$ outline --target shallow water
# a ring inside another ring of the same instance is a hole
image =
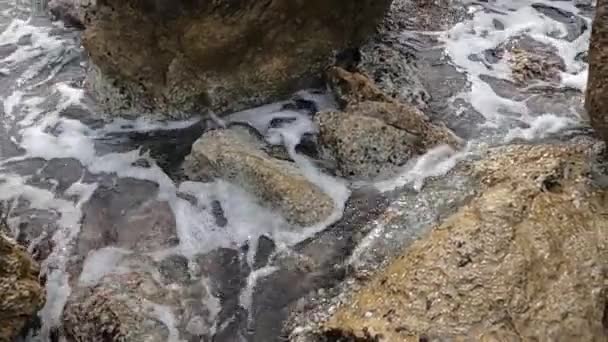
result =
[[[315,132],[306,110],[286,109],[283,102],[235,114],[221,120],[247,122],[274,144],[284,144],[307,177],[333,197],[338,209],[328,221],[314,227],[295,229],[239,188],[223,181],[204,183],[185,180],[179,166],[194,140],[217,122],[197,118],[179,122],[154,119],[124,120],[96,110],[94,101],[82,89],[86,62],[77,31],[42,18],[28,18],[27,8],[10,1],[0,1],[0,100],[0,199],[9,212],[13,233],[41,261],[48,293],[47,303],[39,315],[41,324],[30,331],[29,341],[50,341],[60,335],[61,312],[74,286],[94,284],[107,274],[129,272],[138,256],[147,260],[162,273],[177,268],[176,278],[188,275],[209,289],[210,296],[200,299],[209,314],[204,318],[208,328],[189,333],[215,337],[214,341],[270,341],[278,338],[288,305],[315,288],[331,286],[344,277],[345,269],[333,264],[378,263],[437,220],[471,190],[467,179],[444,177],[460,159],[474,158],[485,146],[569,136],[586,127],[582,104],[587,68],[583,57],[589,40],[591,8],[575,6],[575,1],[497,0],[462,4],[464,19],[444,31],[430,31],[414,20],[397,34],[396,62],[406,63],[413,74],[396,76],[417,78],[413,89],[402,88],[403,93],[425,91],[428,95],[421,104],[432,118],[444,121],[469,143],[463,152],[440,147],[409,163],[396,178],[371,184],[350,184],[320,172],[304,157],[295,153],[295,146],[303,134]],[[556,79],[530,79],[518,84],[513,76],[513,46],[526,50],[530,46],[544,58],[560,61]],[[171,340],[179,340],[175,318],[165,307],[155,305],[154,314],[169,328]],[[309,91],[295,95],[310,100],[322,109],[335,106],[329,96]],[[279,118],[291,124],[271,129],[271,120]],[[393,212],[390,222],[377,217]],[[416,2],[396,1],[395,8]],[[189,320],[195,325],[198,316]],[[429,183],[429,177],[440,179]]]

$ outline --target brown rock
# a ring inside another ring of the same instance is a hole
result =
[[[319,127],[319,141],[326,151],[336,159],[339,173],[345,176],[371,178],[393,171],[414,156],[422,154],[434,147],[446,144],[458,149],[463,142],[443,124],[434,123],[421,111],[415,107],[395,100],[386,95],[366,76],[360,73],[347,71],[338,67],[332,67],[328,73],[329,84],[343,107],[343,112],[329,112],[317,114],[314,119]]]
[[[510,51],[511,56],[510,60],[513,78],[515,82],[521,85],[528,85],[533,80],[540,80],[548,82],[560,82],[560,73],[563,69],[561,58],[559,62],[548,59],[547,56],[538,51],[532,52],[516,48]]]
[[[589,75],[585,105],[593,127],[595,129],[597,136],[608,142],[608,114],[605,109],[608,108],[608,1],[604,0],[597,0],[596,13],[592,29],[589,57]]]
[[[281,98],[303,87],[314,85],[336,51],[358,45],[376,28],[390,4],[391,0],[321,1],[265,0],[225,1],[168,1],[105,0],[97,2],[96,11],[90,11],[83,42],[93,62],[99,69],[93,68],[89,79],[91,88],[96,92],[103,105],[126,112],[136,113],[139,108],[147,111],[155,109],[186,113],[207,108],[221,112],[232,111]]]
[[[5,236],[0,228],[0,341],[5,342],[13,341],[21,331],[27,323],[43,305],[45,300],[45,292],[38,279],[39,273],[39,267],[31,258],[24,249]]]
[[[331,67],[327,73],[327,82],[331,89],[342,106],[345,107],[349,104],[364,101],[392,102],[392,99],[383,93],[368,77],[361,73],[357,72],[350,72],[340,67]]]
[[[325,326],[329,334],[358,337],[362,340],[397,341],[445,340],[462,341],[607,341],[608,334],[605,328],[608,282],[608,221],[608,191],[593,187],[588,179],[591,145],[563,145],[513,146],[491,150],[489,157],[473,165],[472,171],[483,184],[482,194],[436,228],[425,238],[416,242],[341,308]]]
[[[190,320],[195,319],[211,327],[209,311],[204,305],[209,297],[203,284],[199,282],[183,287],[175,285],[168,287],[159,282],[148,272],[137,271],[120,275],[114,274],[106,276],[97,285],[77,289],[72,293],[64,310],[63,320],[67,341],[84,342],[98,342],[113,341],[136,342],[142,341],[161,342],[177,340],[178,335],[186,334],[186,326]],[[204,341],[209,336],[198,336]]]
[[[192,153],[188,158],[188,173],[192,175],[200,174],[216,176],[238,184],[262,201],[266,205],[281,212],[287,221],[297,225],[308,226],[322,221],[330,216],[334,209],[333,200],[316,185],[309,181],[292,162],[272,158],[264,150],[264,143],[248,129],[238,126],[225,130],[217,130],[206,133],[193,145]]]
[[[359,177],[372,178],[390,172],[393,167],[403,165],[416,153],[419,140],[417,136],[389,125],[379,119],[362,115],[357,112],[324,112],[315,116],[315,122],[319,128],[319,143],[326,148],[336,161],[339,174],[344,177]]]

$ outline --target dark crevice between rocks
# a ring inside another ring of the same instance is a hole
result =
[[[602,325],[604,329],[605,333],[607,333],[608,335],[608,295],[605,295],[606,298],[605,299],[603,315],[602,320]]]
[[[340,329],[332,329],[324,332],[317,338],[318,342],[379,342],[381,337],[382,336],[371,336],[369,333],[365,332],[366,337],[359,337],[350,332],[345,331]]]

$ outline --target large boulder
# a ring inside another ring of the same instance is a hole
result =
[[[457,150],[463,142],[449,129],[441,123],[433,122],[421,111],[412,105],[395,100],[384,93],[366,76],[357,72],[351,72],[335,66],[328,73],[329,84],[342,107],[342,111],[331,111],[319,113],[314,117],[319,130],[319,142],[328,155],[335,159],[340,175],[347,177],[372,178],[388,174],[404,164],[414,156],[423,154],[432,148],[447,144]]]
[[[510,146],[491,150],[487,157],[471,166],[472,172],[481,185],[481,194],[440,225],[433,229],[428,236],[414,243],[340,308],[325,326],[327,336],[346,341],[517,341],[540,340],[563,341],[607,341],[608,335],[605,326],[608,301],[608,240],[606,214],[608,210],[608,191],[592,178],[592,145],[580,144]]]
[[[589,57],[589,75],[586,98],[586,108],[593,127],[597,135],[608,142],[608,114],[606,110],[608,103],[608,63],[605,62],[608,58],[608,1],[604,0],[597,0],[596,13],[592,29]]]
[[[357,0],[353,1],[325,0],[299,1],[294,0],[196,1],[170,1],[104,0],[97,2],[96,9],[88,12],[83,42],[94,65],[89,78],[90,86],[107,109],[125,113],[137,113],[141,111],[159,110],[177,114],[187,114],[209,108],[217,112],[233,111],[287,96],[296,90],[314,85],[337,52],[361,44],[381,21],[392,0]]]
[[[241,186],[257,198],[264,204],[282,213],[286,220],[295,225],[308,226],[321,222],[328,218],[334,211],[334,201],[322,189],[307,179],[293,162],[272,158],[265,150],[265,143],[256,134],[253,130],[242,126],[235,126],[228,129],[210,131],[202,136],[193,146],[191,155],[187,159],[187,172],[193,177],[219,177],[235,183]]]
[[[45,300],[45,293],[44,289],[39,282],[39,267],[31,258],[23,248],[19,246],[12,240],[8,239],[0,228],[0,341],[13,341],[29,321],[43,305]]]

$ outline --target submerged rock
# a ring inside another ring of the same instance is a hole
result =
[[[89,18],[83,42],[94,66],[89,77],[89,85],[107,109],[136,114],[140,111],[154,110],[183,115],[197,112],[208,108],[218,112],[234,111],[285,97],[297,90],[317,84],[323,70],[329,65],[334,54],[343,49],[360,45],[381,21],[392,0],[320,1],[202,1],[166,1],[145,2],[133,0],[98,1],[95,10],[88,11]]]
[[[589,77],[588,81],[585,105],[592,125],[599,137],[608,142],[608,114],[605,109],[608,108],[608,65],[606,61],[608,57],[608,1],[604,0],[597,0],[596,13],[592,29],[589,57]]]
[[[349,341],[409,341],[468,340],[498,341],[511,340],[605,341],[608,337],[605,329],[608,246],[606,215],[608,211],[608,193],[606,189],[595,187],[589,178],[593,146],[587,143],[554,145],[517,145],[490,150],[488,157],[472,165],[472,174],[483,184],[480,195],[430,232],[428,236],[414,243],[340,308],[325,326],[327,339]]]
[[[2,227],[4,223],[0,222],[0,341],[13,341],[18,335],[29,321],[43,305],[45,300],[45,292],[38,279],[39,273],[39,267],[31,258],[24,249],[5,236]]]
[[[335,67],[330,70],[328,77],[330,85],[344,108],[342,112],[325,112],[315,115],[315,121],[319,128],[319,143],[335,158],[340,172],[343,176],[371,178],[384,174],[404,164],[415,155],[422,154],[431,148],[445,144],[458,148],[462,141],[444,125],[433,123],[423,112],[408,104],[400,103],[386,95],[370,80],[362,74]]]
[[[267,205],[283,214],[286,220],[294,225],[309,226],[327,219],[334,210],[333,200],[318,187],[305,177],[294,163],[284,160],[274,159],[263,150],[264,144],[254,132],[244,127],[236,126],[229,129],[212,131],[205,134],[193,145],[192,153],[188,158],[188,172],[192,175],[207,176],[211,175],[235,182],[254,195]]]

